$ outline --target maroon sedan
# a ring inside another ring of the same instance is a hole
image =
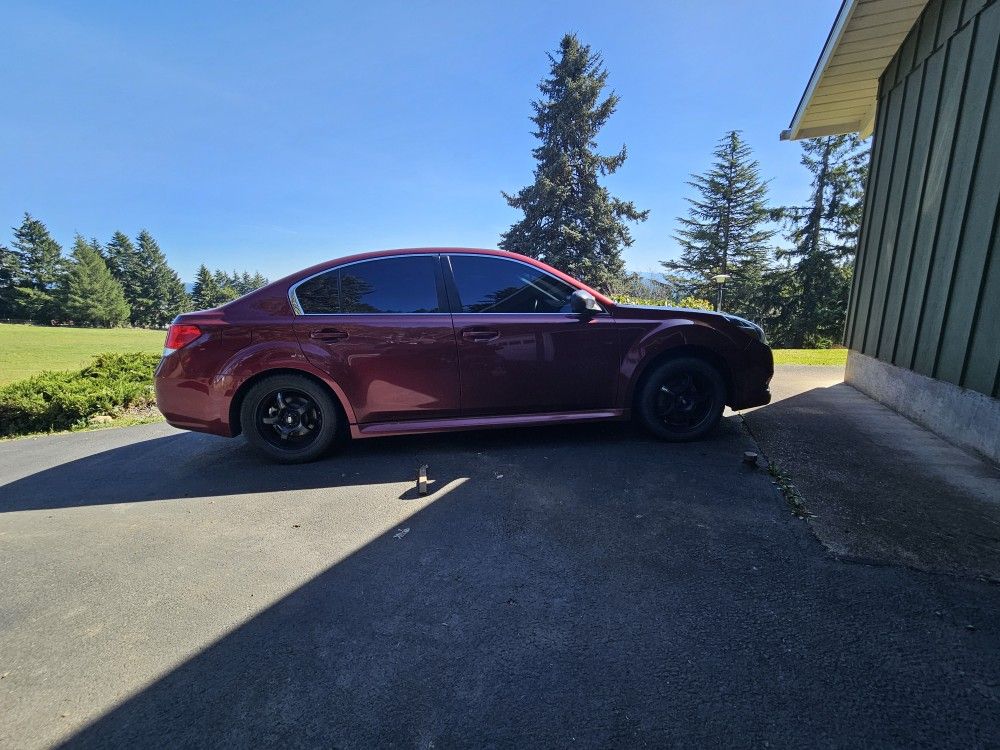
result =
[[[330,261],[292,275],[216,309],[179,315],[169,330],[164,355],[155,375],[157,404],[172,426],[227,436],[245,435],[250,443],[272,459],[299,463],[320,457],[344,430],[356,438],[462,429],[636,418],[657,436],[674,441],[698,439],[718,425],[725,404],[737,409],[768,403],[773,358],[759,326],[734,316],[698,310],[621,305],[537,260],[501,251],[458,249],[415,249],[368,253]]]

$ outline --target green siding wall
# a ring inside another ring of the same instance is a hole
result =
[[[881,77],[867,196],[846,332],[846,344],[866,355],[1000,398],[1000,168],[1000,0],[932,0]]]

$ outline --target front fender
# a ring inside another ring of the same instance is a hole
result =
[[[636,386],[651,364],[664,354],[672,350],[689,347],[710,351],[724,361],[732,374],[745,342],[737,342],[709,324],[695,319],[671,319],[640,332],[633,341],[627,341],[620,373],[621,378],[619,390],[621,397],[619,407],[628,409],[632,402]]]

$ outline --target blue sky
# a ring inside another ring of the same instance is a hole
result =
[[[607,152],[627,144],[630,160],[607,182],[614,193],[652,211],[624,255],[631,270],[649,270],[677,252],[671,235],[688,193],[687,176],[706,169],[714,144],[726,129],[741,128],[755,151],[775,203],[800,202],[808,186],[797,144],[779,143],[833,20],[841,0],[678,0],[654,2],[422,2],[386,3],[36,2],[5,2],[0,40],[0,80],[5,112],[0,122],[0,223],[9,228],[27,210],[42,219],[65,246],[76,232],[106,240],[118,228],[134,236],[143,226],[153,233],[183,278],[190,281],[198,264],[260,271],[273,278],[347,251],[406,246],[493,246],[517,215],[499,196],[531,181],[531,102],[562,34],[569,30],[603,54],[621,104],[599,139]]]

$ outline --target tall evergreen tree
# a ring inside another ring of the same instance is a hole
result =
[[[131,239],[121,231],[116,231],[111,239],[104,248],[104,254],[107,265],[114,278],[121,284],[130,307],[134,311],[143,308],[140,277],[142,272],[140,259],[136,248]]]
[[[137,262],[135,277],[136,298],[133,304],[131,320],[134,326],[150,328],[163,327],[186,307],[186,294],[178,275],[167,263],[165,256],[156,241],[148,231],[143,229],[136,238],[135,255]]]
[[[781,331],[786,344],[794,347],[828,345],[842,339],[852,275],[853,262],[862,215],[865,182],[867,177],[868,149],[855,135],[838,135],[806,140],[802,142],[803,153],[801,162],[813,175],[809,202],[805,205],[781,208],[779,214],[789,228],[787,237],[793,246],[779,251],[779,257],[787,260],[786,269],[771,283],[775,288],[774,326]]]
[[[236,298],[237,294],[229,284],[229,280],[225,273],[218,271],[212,272],[203,263],[198,270],[192,293],[194,305],[197,309],[208,309],[216,307]]]
[[[52,238],[44,224],[26,212],[21,225],[13,229],[13,252],[17,255],[21,276],[20,285],[17,289],[17,304],[20,316],[40,322],[49,322],[59,315],[58,286],[65,267],[61,246]]]
[[[64,316],[77,324],[110,327],[126,324],[129,319],[129,309],[121,285],[113,278],[101,254],[95,246],[86,242],[82,236],[76,235],[70,263],[63,281],[62,306]]]
[[[0,245],[0,318],[12,318],[17,317],[18,307],[18,288],[21,282],[21,268],[19,258],[17,254],[4,245]]]
[[[624,274],[623,248],[633,243],[626,221],[644,221],[649,211],[639,211],[632,203],[613,198],[600,183],[600,178],[615,172],[627,159],[624,145],[616,155],[604,156],[597,152],[596,136],[615,110],[620,98],[613,92],[600,100],[608,78],[601,56],[579,41],[573,34],[563,36],[558,57],[548,54],[552,72],[538,85],[543,97],[533,102],[535,135],[542,143],[532,151],[537,162],[533,183],[513,195],[502,193],[510,206],[523,211],[524,217],[503,234],[499,247],[543,260],[594,286],[605,289]]]
[[[714,300],[717,285],[711,280],[714,275],[725,274],[730,277],[726,284],[726,309],[753,318],[760,318],[763,305],[763,278],[769,264],[769,242],[776,232],[768,226],[770,215],[767,205],[767,186],[759,174],[758,162],[752,158],[752,150],[743,140],[739,131],[732,130],[722,138],[713,153],[715,160],[710,170],[702,175],[694,175],[688,183],[697,193],[696,197],[686,199],[690,205],[688,216],[677,218],[680,225],[675,238],[682,250],[679,260],[660,261],[668,272],[673,272],[688,294]]]

